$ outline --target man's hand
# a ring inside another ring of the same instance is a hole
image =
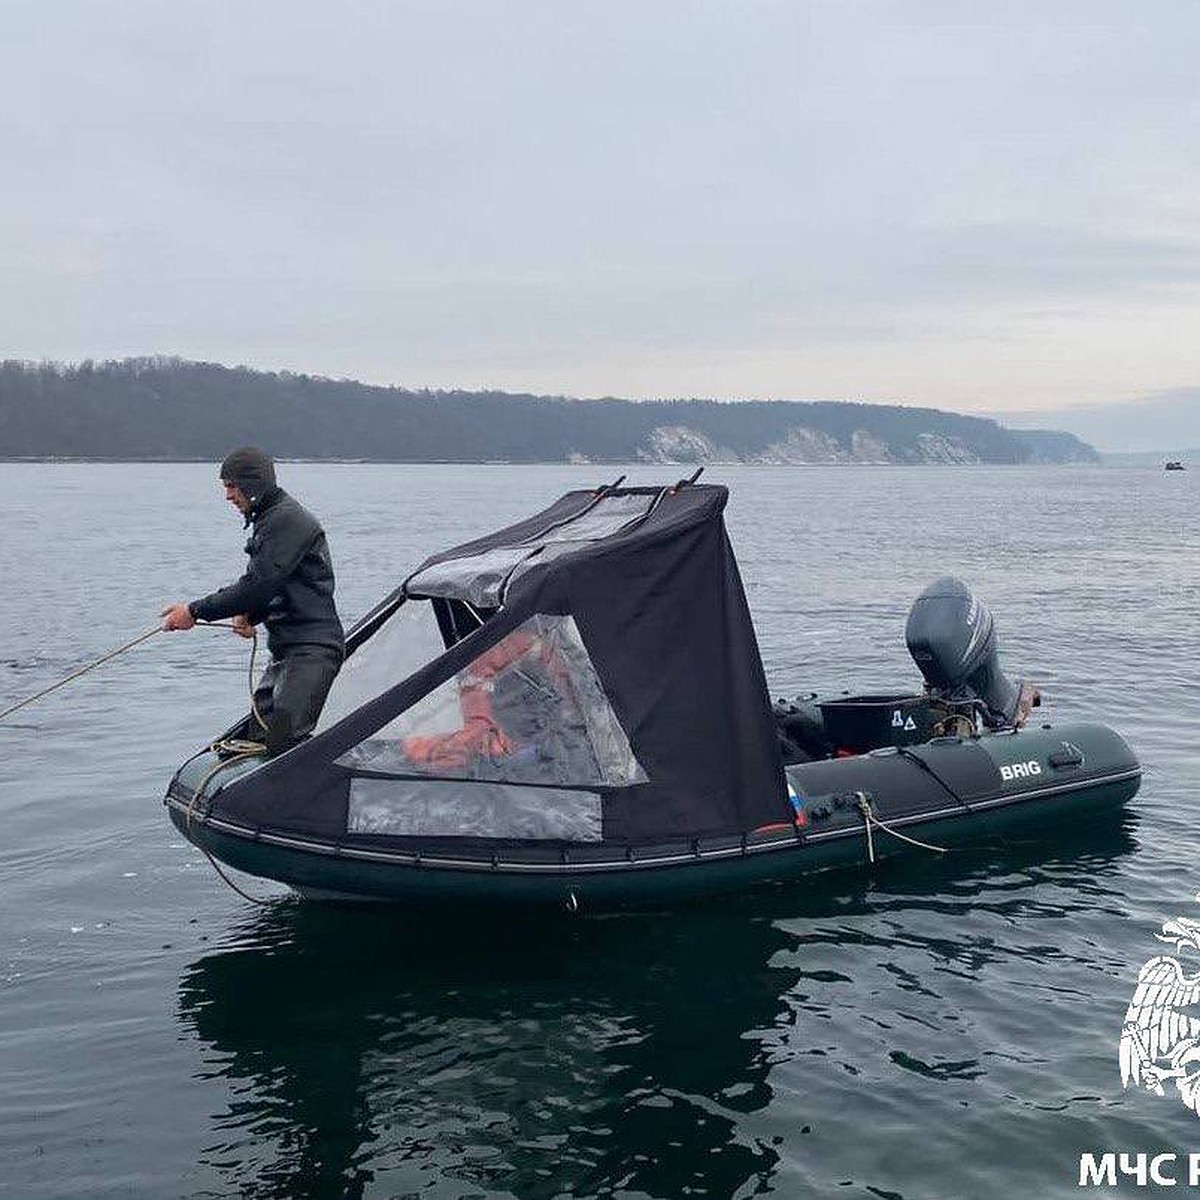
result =
[[[233,631],[240,636],[244,638],[250,638],[255,637],[253,623],[247,614],[238,614],[233,617],[232,622]]]
[[[160,615],[163,619],[162,626],[163,631],[182,631],[191,629],[196,623],[186,603],[180,602],[163,609]]]

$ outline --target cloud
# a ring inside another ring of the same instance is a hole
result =
[[[1197,85],[1192,54],[1200,11],[1182,2],[1142,10],[1100,2],[1010,6],[992,13],[939,3],[557,3],[521,0],[505,5],[426,0],[398,5],[278,3],[169,8],[131,0],[100,8],[78,2],[10,5],[0,57],[0,134],[9,185],[0,194],[0,321],[7,354],[62,357],[160,351],[446,386],[480,383],[585,394],[829,395],[997,406],[1050,404],[1186,385],[1199,378],[1194,353],[1157,335],[1200,317],[1200,218],[1195,199]]]

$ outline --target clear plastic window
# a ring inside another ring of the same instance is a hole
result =
[[[646,514],[653,502],[653,496],[636,494],[604,497],[586,509],[583,513],[544,533],[515,546],[494,548],[484,552],[435,564],[408,580],[408,592],[413,595],[461,599],[479,607],[498,607],[507,580],[534,565],[587,542],[611,536]]]
[[[364,643],[348,657],[333,684],[317,725],[317,732],[321,732],[400,682],[443,653],[445,648],[431,605],[427,602],[407,601]]]
[[[504,547],[470,557],[450,560],[430,566],[408,581],[407,590],[413,595],[450,598],[464,600],[478,607],[495,608],[499,603],[502,589],[509,576],[524,560],[537,553],[537,546]]]
[[[347,827],[350,833],[393,836],[432,837],[445,836],[595,842],[602,839],[602,809],[600,796],[593,792],[515,786],[510,784],[474,783],[467,786],[457,782],[424,779],[359,777],[351,780]]]
[[[614,535],[627,525],[645,515],[653,502],[653,496],[646,494],[628,494],[604,497],[580,516],[553,530],[542,539],[536,539],[548,543],[567,541],[574,542],[591,541]]]
[[[626,736],[607,699],[572,616],[540,615],[532,616],[453,678],[434,690],[383,729],[339,758],[340,765],[377,774],[576,787],[598,786],[621,787],[647,780]]]

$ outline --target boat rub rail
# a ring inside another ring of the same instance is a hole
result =
[[[244,826],[194,810],[191,791],[175,784],[163,802],[192,822],[244,840],[292,849],[327,857],[402,864],[409,866],[484,872],[501,868],[515,872],[550,873],[648,869],[704,860],[726,859],[794,848],[798,842],[816,845],[862,835],[861,819],[829,830],[798,827],[792,832],[749,833],[743,838],[724,837],[623,848],[615,855],[610,847],[586,846],[529,849],[522,857],[501,857],[499,852],[486,857],[458,858],[436,852],[396,851],[339,842],[317,841]],[[1067,782],[971,803],[970,812],[979,813],[1020,805],[1029,801],[1126,782],[1142,776],[1139,766],[1078,782]],[[944,808],[887,820],[897,828],[916,827],[962,816],[962,804],[947,804]]]

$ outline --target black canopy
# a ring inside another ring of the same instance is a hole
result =
[[[763,668],[723,514],[729,493],[717,485],[572,491],[540,513],[490,535],[431,557],[351,631],[347,689],[387,662],[383,647],[400,614],[427,603],[436,611],[445,650],[416,670],[393,678],[309,741],[218,793],[214,811],[240,822],[355,841],[420,841],[421,827],[403,819],[391,825],[361,820],[362,798],[382,788],[393,805],[423,806],[429,792],[457,797],[472,815],[459,830],[437,829],[438,842],[457,833],[464,847],[521,839],[520,823],[477,829],[473,815],[517,797],[520,806],[571,807],[572,796],[587,796],[594,808],[576,810],[545,837],[635,844],[740,833],[789,817],[786,789]],[[438,696],[453,698],[461,729],[429,735],[408,717],[429,708]],[[572,699],[544,719],[535,711],[566,691]],[[502,703],[526,709],[524,726],[498,714]],[[484,769],[467,759],[483,746]],[[554,735],[533,747],[534,734]]]

